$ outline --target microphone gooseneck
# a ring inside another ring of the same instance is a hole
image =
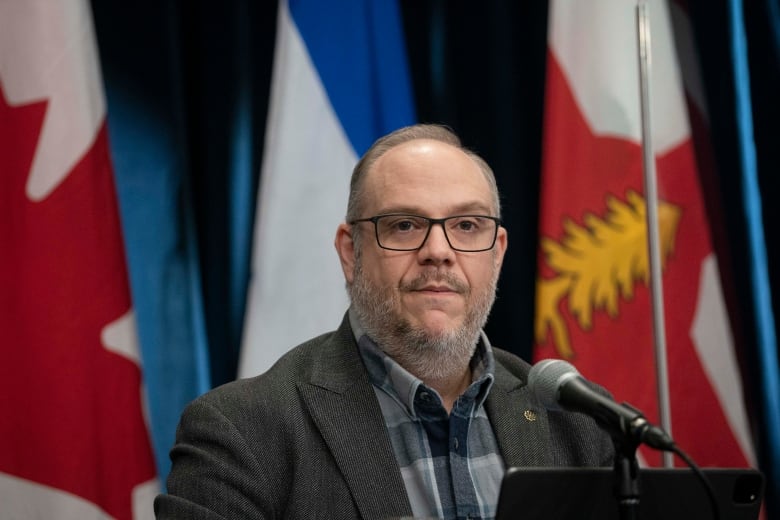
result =
[[[660,428],[651,424],[640,411],[626,403],[617,403],[605,393],[601,393],[596,386],[582,377],[575,367],[566,361],[555,359],[547,359],[535,364],[530,370],[528,384],[535,395],[546,408],[552,410],[564,410],[583,413],[590,416],[617,441],[633,443],[642,443],[659,450],[674,450],[675,444],[671,437]]]

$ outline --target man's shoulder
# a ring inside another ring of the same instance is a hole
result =
[[[274,410],[297,398],[297,386],[302,383],[332,379],[351,361],[360,359],[350,331],[341,327],[337,330],[329,332],[310,339],[292,348],[278,359],[269,369],[262,374],[225,383],[205,393],[192,402],[196,406],[215,407],[228,413],[239,412],[248,408],[260,410]]]
[[[492,349],[496,367],[496,378],[502,375],[506,372],[526,383],[531,366],[529,363],[515,354],[497,347],[493,346]]]
[[[254,388],[278,384],[285,381],[294,382],[306,377],[317,365],[320,357],[327,356],[329,347],[333,345],[337,331],[331,331],[310,339],[292,348],[285,353],[269,368],[263,373],[229,382],[212,390],[204,395],[213,394],[217,395],[238,394],[253,391]]]
[[[336,330],[319,335],[304,342],[292,348],[281,356],[267,371],[250,379],[260,383],[266,379],[301,377],[309,373],[320,362],[320,358],[327,357],[335,351],[342,351],[345,346],[344,338],[340,336],[340,331]]]

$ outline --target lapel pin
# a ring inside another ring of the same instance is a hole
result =
[[[532,410],[525,410],[523,414],[526,420],[530,422],[536,421],[537,419],[537,413]]]

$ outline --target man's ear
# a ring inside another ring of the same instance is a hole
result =
[[[343,223],[338,226],[334,244],[340,260],[345,279],[347,283],[352,283],[354,275],[355,255],[354,241],[352,235],[352,226],[346,223]]]
[[[496,246],[497,253],[495,258],[498,268],[500,268],[503,262],[503,260],[508,244],[508,235],[506,229],[501,225],[498,230],[496,241]]]

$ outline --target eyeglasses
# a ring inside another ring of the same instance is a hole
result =
[[[380,248],[397,251],[413,251],[422,248],[426,241],[434,224],[441,225],[448,243],[453,250],[463,252],[479,252],[492,249],[495,243],[500,218],[481,215],[459,215],[438,219],[415,215],[405,214],[387,214],[366,218],[354,220],[348,223],[374,222],[377,242]]]

